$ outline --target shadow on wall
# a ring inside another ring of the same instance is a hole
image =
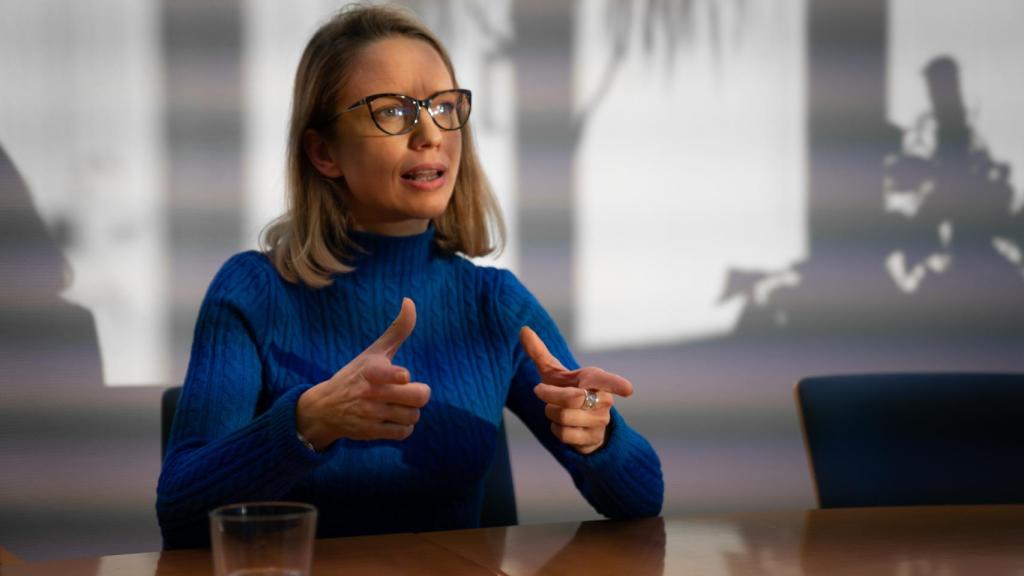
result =
[[[159,460],[158,406],[160,389],[111,390],[104,388],[98,342],[91,313],[60,298],[70,278],[69,266],[36,210],[26,183],[4,148],[0,145],[0,375],[0,543],[26,561],[153,549],[160,545],[152,505]]]
[[[901,129],[886,120],[887,36],[887,0],[816,0],[808,3],[808,260],[782,271],[734,271],[727,280],[722,299],[743,298],[746,304],[735,332],[725,337],[663,346],[587,354],[583,361],[625,375],[644,386],[641,396],[622,405],[624,414],[642,400],[650,404],[635,421],[664,459],[668,513],[695,510],[723,510],[813,506],[811,483],[791,389],[799,378],[816,374],[885,371],[1024,371],[1024,278],[1020,248],[1024,246],[1021,208],[1012,204],[1011,167],[993,159],[963,110],[958,62],[940,54],[920,64],[932,104],[917,125]]]
[[[792,408],[792,398],[778,393],[806,375],[843,372],[957,370],[1024,370],[1019,348],[1024,338],[1024,230],[1020,206],[1015,206],[1009,165],[995,161],[970,123],[963,103],[959,66],[952,57],[937,55],[921,66],[932,109],[922,110],[919,123],[904,129],[886,121],[887,1],[871,0],[852,5],[827,0],[810,3],[808,36],[809,258],[791,269],[772,273],[735,271],[727,280],[723,300],[743,296],[746,305],[735,332],[729,337],[675,347],[680,359],[689,359],[699,371],[726,373],[738,389],[769,389],[775,403]],[[738,358],[746,368],[711,366],[707,358]]]
[[[733,272],[724,299],[743,293],[748,303],[737,333],[771,333],[779,336],[807,334],[854,334],[890,338],[935,337],[972,335],[979,338],[1020,335],[1024,320],[1024,219],[1010,183],[1011,167],[992,158],[980,135],[970,125],[962,97],[959,68],[954,58],[935,57],[923,68],[932,110],[923,111],[914,125],[900,131],[889,152],[872,155],[859,169],[870,176],[873,186],[858,192],[871,205],[861,237],[850,238],[840,251],[826,242],[824,251],[812,249],[812,258],[790,270],[772,274]]]

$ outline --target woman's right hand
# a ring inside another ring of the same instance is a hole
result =
[[[307,390],[299,397],[296,413],[298,431],[319,452],[340,438],[367,440],[381,439],[402,440],[410,436],[420,416],[420,409],[429,401],[430,389],[427,384],[411,382],[408,369],[391,364],[392,359],[400,346],[413,331],[416,321],[415,303],[410,299],[404,297],[399,314],[385,332],[370,346],[330,378]]]

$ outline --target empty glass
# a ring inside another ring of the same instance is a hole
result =
[[[312,505],[289,502],[253,502],[228,505],[213,510],[209,513],[213,561],[216,576],[309,576],[316,527],[317,509]]]

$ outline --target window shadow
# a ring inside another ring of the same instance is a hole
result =
[[[4,147],[0,144],[0,389],[0,543],[27,561],[157,548],[159,542],[151,507],[151,494],[159,464],[158,411],[160,389],[111,390],[104,387],[98,339],[91,312],[60,297],[71,278],[68,262],[35,207],[28,185]]]

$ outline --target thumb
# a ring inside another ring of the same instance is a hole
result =
[[[416,323],[416,310],[414,302],[409,298],[403,298],[400,312],[384,333],[372,344],[367,348],[366,352],[384,354],[389,360],[393,358],[400,346],[412,333]]]
[[[577,371],[568,371],[560,361],[550,353],[543,341],[531,328],[524,326],[520,332],[520,342],[526,352],[534,362],[544,383],[560,386],[577,386]]]

